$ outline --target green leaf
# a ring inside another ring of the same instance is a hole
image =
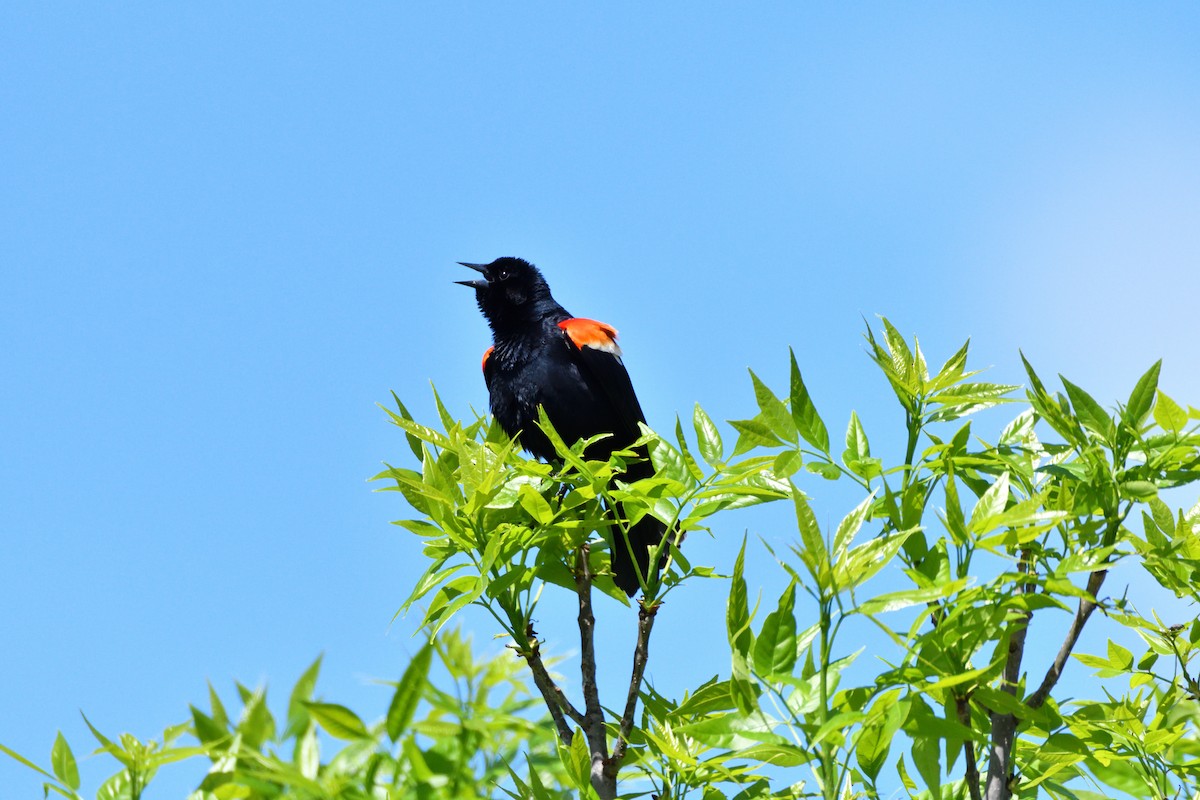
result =
[[[914,334],[914,346],[913,350],[914,356],[914,363],[916,375],[919,379],[922,385],[928,384],[929,376],[926,360],[920,346],[918,337]]]
[[[1176,433],[1182,431],[1187,424],[1188,414],[1182,407],[1171,398],[1160,390],[1158,390],[1156,403],[1153,410],[1153,415],[1156,422],[1162,429]]]
[[[909,414],[916,413],[915,387],[910,385],[901,374],[897,372],[891,355],[875,338],[874,333],[868,325],[864,335],[871,348],[870,356],[884,374],[899,401]]]
[[[311,700],[313,695],[323,657],[319,655],[299,678],[294,686],[289,698],[287,716],[287,736],[297,736],[307,726],[308,714],[304,706],[303,701]]]
[[[1021,352],[1021,358],[1031,384],[1029,395],[1031,403],[1034,409],[1052,428],[1071,442],[1077,444],[1085,444],[1085,439],[1082,430],[1076,421],[1068,417],[1055,400],[1051,397],[1030,363]]]
[[[704,480],[704,473],[690,451],[682,427],[681,421],[677,415],[675,429],[676,437],[679,447],[679,452],[690,477],[697,483]],[[691,486],[695,484],[685,481],[686,485]]]
[[[851,549],[836,566],[836,574],[838,589],[856,588],[872,578],[893,559],[909,537],[918,532],[920,528],[913,528],[903,531],[890,533],[876,538]]]
[[[1145,421],[1154,403],[1162,363],[1161,358],[1139,379],[1130,396],[1122,415],[1123,422],[1134,431],[1138,430]]]
[[[868,600],[858,605],[855,611],[865,615],[873,615],[892,611],[916,605],[924,604],[948,597],[959,591],[967,585],[966,578],[926,587],[883,594]]]
[[[737,750],[731,757],[760,763],[776,767],[795,767],[800,766],[812,760],[812,755],[804,749],[791,744],[761,743]],[[704,794],[704,800],[708,800],[709,794]],[[725,795],[713,795],[722,799]]]
[[[724,457],[722,440],[718,428],[714,422],[697,402],[693,416],[693,422],[697,437],[698,448],[703,459],[711,466],[715,467],[722,463]]]
[[[780,452],[773,460],[771,470],[774,475],[781,480],[785,480],[798,471],[803,465],[803,460],[799,451],[794,449],[788,449]]]
[[[421,440],[407,431],[405,431],[405,437],[410,449],[419,461],[422,457],[422,449]],[[399,411],[400,418],[411,422],[415,421],[413,417],[394,391],[391,393]],[[395,420],[396,415],[387,408],[380,406],[386,412]]]
[[[854,744],[855,756],[862,771],[873,781],[877,779],[888,753],[895,734],[903,720],[904,709],[899,700],[899,689],[891,689],[878,697],[873,703],[865,721],[855,737]]]
[[[386,728],[389,739],[394,742],[399,740],[407,730],[428,684],[428,675],[432,661],[433,645],[431,640],[423,646],[408,664],[399,682],[388,709],[386,720]]]
[[[1131,651],[1109,639],[1107,649],[1108,659],[1114,668],[1124,671],[1130,671],[1133,667],[1134,659]]]
[[[521,485],[518,490],[518,497],[520,505],[536,523],[543,525],[551,523],[554,519],[555,515],[549,503],[532,485],[526,483]]]
[[[384,408],[392,423],[404,430],[409,437],[410,448],[419,459],[423,458],[424,449],[420,443],[427,442],[439,448],[453,448],[453,443],[446,435],[433,428],[415,422],[411,416],[402,408],[401,415]]]
[[[51,755],[51,762],[54,773],[62,783],[75,792],[80,788],[80,779],[75,758],[67,741],[59,731],[56,736]]]
[[[559,743],[558,750],[561,763],[567,774],[575,786],[585,797],[590,787],[591,758],[586,738],[581,728],[576,727],[569,746]]]
[[[930,382],[929,391],[936,392],[957,382],[962,376],[966,365],[970,342],[969,337],[958,351],[945,362]]]
[[[814,514],[803,492],[792,483],[791,489],[802,548],[796,552],[808,568],[813,578],[821,589],[826,588],[828,583],[828,555],[823,537]]]
[[[273,738],[275,734],[275,723],[267,705],[265,689],[257,689],[253,692],[238,683],[239,694],[243,697],[244,706],[237,725],[237,730],[249,746],[256,747]]]
[[[778,447],[783,443],[760,418],[742,420],[728,420],[729,424],[739,435],[733,451],[734,456],[748,452],[756,447]]]
[[[751,746],[755,743],[764,743],[786,746],[790,742],[772,730],[773,725],[761,714],[748,715],[739,713],[728,713],[709,716],[698,721],[678,726],[676,731],[687,735],[708,746],[730,749]]]
[[[860,529],[874,502],[875,494],[873,490],[859,505],[843,518],[838,527],[834,537],[834,562],[837,567],[847,549]]]
[[[1140,501],[1145,501],[1156,496],[1158,492],[1158,488],[1154,483],[1147,481],[1127,481],[1121,483],[1119,487],[1121,496],[1124,498]]]
[[[1009,473],[1004,471],[984,493],[976,504],[967,527],[969,531],[976,533],[982,533],[991,529],[986,526],[996,517],[1003,512],[1008,501],[1009,489]]]
[[[745,537],[735,561],[727,604],[726,618],[728,638],[736,660],[740,656],[745,664],[753,646],[753,636],[750,626],[750,620],[746,582],[743,575],[745,548]]]
[[[934,737],[914,736],[911,752],[914,765],[929,789],[931,797],[941,797],[940,781],[941,775],[940,754],[941,754],[940,740]]]
[[[55,776],[38,766],[33,762],[0,743],[0,751],[25,766],[39,773],[47,778],[54,779]]]
[[[189,706],[192,715],[194,732],[197,739],[205,745],[225,739],[228,734],[226,727],[220,724],[194,706]]]
[[[588,476],[592,474],[583,458],[573,451],[570,443],[565,442],[556,430],[547,415],[543,406],[539,405],[537,424],[554,448],[557,455],[568,465],[576,469],[583,475]]]
[[[743,576],[745,543],[745,537],[735,561],[726,613],[727,631],[731,649],[732,666],[730,684],[730,693],[739,710],[747,714],[753,711],[756,701],[753,686],[750,680],[749,660],[754,646],[753,634],[751,629],[746,584]]]
[[[89,729],[100,744],[103,749],[120,762],[127,768],[134,767],[134,762],[130,755],[98,731],[81,711],[80,713]]]
[[[294,759],[301,775],[309,780],[315,780],[318,776],[320,768],[320,752],[317,732],[315,726],[309,726],[296,742]]]
[[[1017,445],[1023,442],[1033,430],[1035,422],[1033,409],[1026,409],[1010,422],[1002,431],[998,440],[998,445]]]
[[[916,393],[920,390],[915,371],[914,358],[906,343],[905,339],[886,317],[881,317],[885,330],[885,339],[894,372],[901,380],[905,387]]]
[[[344,706],[336,704],[308,701],[304,701],[304,705],[314,719],[327,733],[336,738],[350,741],[369,738],[370,734],[361,720],[354,712]]]
[[[1085,391],[1060,375],[1060,379],[1066,389],[1079,422],[1085,427],[1100,437],[1107,444],[1112,444],[1115,438],[1115,433],[1112,420],[1107,412]]]
[[[870,445],[866,434],[856,412],[852,410],[845,437],[845,449],[842,456],[844,463],[852,469],[854,463],[870,456]]]
[[[216,723],[224,729],[228,727],[229,723],[228,715],[223,705],[217,692],[210,682],[207,683],[212,718]]]
[[[648,444],[650,459],[657,475],[680,483],[689,486],[695,485],[695,480],[690,472],[682,454],[665,440],[655,434]]]
[[[796,635],[797,627],[794,614],[795,586],[794,580],[787,587],[779,598],[776,610],[769,613],[756,639],[754,647],[754,664],[756,673],[763,676],[778,675],[790,675],[796,660]]]
[[[797,426],[786,406],[758,377],[752,370],[748,370],[752,379],[756,401],[760,410],[759,418],[768,426],[773,434],[783,440],[792,443],[797,443]]]
[[[805,468],[810,472],[819,475],[827,480],[836,480],[840,478],[842,473],[836,464],[820,461],[814,461],[807,464]]]
[[[903,785],[910,794],[918,790],[918,786],[909,775],[905,766],[903,755],[902,754],[897,763],[897,771]]]
[[[434,634],[459,611],[480,597],[484,589],[484,584],[479,576],[467,574],[454,579],[441,586],[428,606],[422,626],[430,626],[430,636]]]
[[[130,771],[126,769],[111,776],[102,784],[96,794],[96,800],[129,800],[132,796],[130,776]]]
[[[944,491],[946,502],[946,517],[944,521],[948,532],[953,542],[960,546],[967,541],[966,524],[959,497],[957,484],[953,470],[947,470],[944,486]]]
[[[791,414],[796,429],[803,438],[824,454],[829,455],[829,436],[826,426],[818,413],[802,378],[794,352],[789,348],[791,370],[790,393]]]

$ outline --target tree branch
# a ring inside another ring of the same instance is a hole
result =
[[[644,600],[639,607],[639,620],[637,641],[635,647],[632,672],[626,703],[612,757],[609,761],[611,771],[614,776],[625,753],[628,739],[634,725],[635,712],[646,665],[648,660],[648,644],[659,605],[646,606]]]
[[[564,714],[581,727],[585,724],[584,716],[572,705],[562,690],[554,682],[540,656],[540,644],[537,639],[532,638],[528,652],[519,653],[526,661],[533,675],[534,682],[540,692],[553,719],[560,738],[565,744],[570,745],[573,735],[572,727],[567,724]]]
[[[1045,703],[1064,670],[1066,663],[1090,616],[1097,606],[1096,599],[1106,577],[1108,570],[1100,570],[1090,574],[1086,589],[1092,598],[1081,598],[1076,613],[1062,645],[1054,661],[1048,669],[1038,689],[1029,697],[1027,704],[1030,708],[1037,709]]]
[[[974,748],[974,742],[966,740],[963,745],[966,768],[965,780],[972,800],[982,800],[980,792],[980,776]],[[969,698],[965,696],[955,696],[957,712],[960,723],[971,729],[970,705]]]
[[[603,710],[600,701],[596,677],[596,661],[594,641],[595,620],[591,600],[591,592],[593,576],[590,570],[589,546],[585,543],[577,550],[574,573],[579,604],[578,622],[580,631],[582,685],[585,704],[582,729],[588,741],[591,758],[591,782],[600,800],[612,800],[616,795],[616,777],[606,774],[605,765],[608,760],[607,737]]]
[[[1011,767],[1011,756],[1018,718],[1011,714],[993,714],[991,739],[986,791],[986,800],[1008,800],[1011,795],[1009,784],[1009,775]],[[1018,687],[1025,640],[1032,612],[1026,611],[1010,624],[1009,648],[1001,690],[1015,697]],[[1031,553],[1026,549],[1022,554],[1020,571],[1027,576],[1033,569]],[[1030,592],[1032,585],[1031,581],[1023,581],[1019,589],[1023,593]]]

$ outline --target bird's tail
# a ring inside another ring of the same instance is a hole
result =
[[[628,547],[626,544],[622,530],[619,526],[613,528],[613,536],[611,566],[614,581],[618,587],[631,597],[638,592],[640,587],[638,575],[649,581],[650,558],[651,550],[662,542],[666,528],[664,524],[648,514],[628,529]],[[656,574],[663,568],[668,554],[664,550],[656,566]]]
[[[650,580],[650,555],[652,550],[662,542],[666,531],[666,526],[659,520],[648,514],[627,529],[628,545],[621,526],[613,526],[610,563],[615,584],[631,598],[640,588],[638,574],[646,581]],[[654,471],[648,457],[631,465],[621,477],[625,482],[632,482],[652,475]],[[669,552],[663,550],[655,570],[656,575],[664,566]]]

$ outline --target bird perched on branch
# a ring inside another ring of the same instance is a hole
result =
[[[538,268],[521,258],[501,257],[488,264],[459,263],[482,274],[479,279],[456,282],[474,289],[478,304],[491,329],[494,343],[483,355],[483,374],[489,391],[491,412],[508,436],[517,437],[525,450],[546,461],[557,459],[555,449],[537,424],[540,405],[555,429],[568,444],[604,433],[613,434],[592,444],[585,453],[588,459],[605,460],[615,451],[629,448],[640,436],[639,423],[646,421],[617,346],[617,330],[603,322],[571,316],[554,298]],[[618,530],[614,530],[610,564],[615,584],[631,596],[640,588],[634,561],[643,577],[649,578],[649,550],[661,542],[666,526],[648,514],[628,530],[628,548]],[[621,478],[629,483],[654,474],[645,446],[634,450],[641,459],[630,464]]]

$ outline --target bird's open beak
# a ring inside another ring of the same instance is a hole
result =
[[[485,277],[479,279],[467,281],[454,281],[458,284],[479,290],[488,289],[489,283],[486,276],[485,265],[463,262],[457,262],[461,265],[477,271],[484,275]]]

